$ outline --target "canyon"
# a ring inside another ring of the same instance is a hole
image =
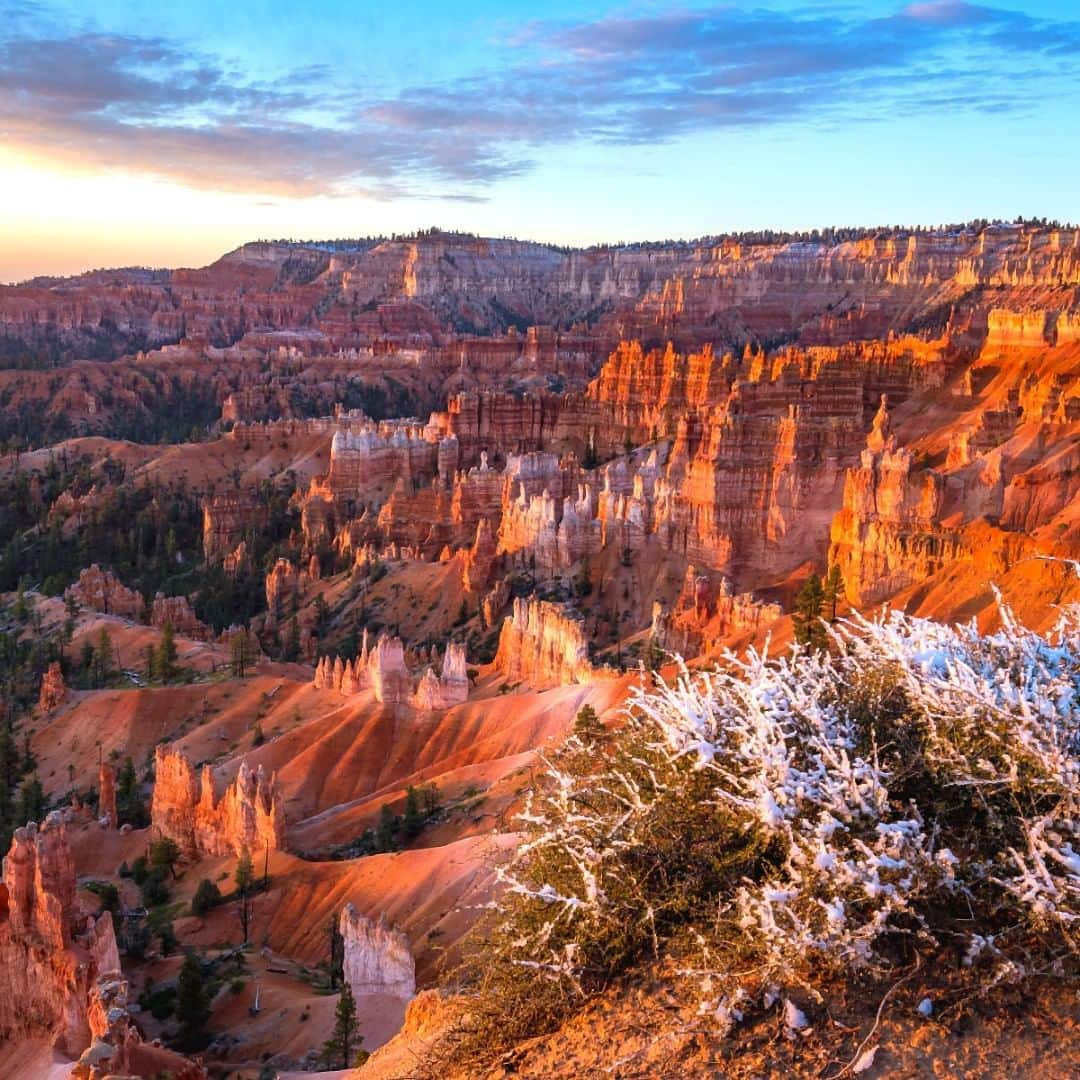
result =
[[[468,953],[476,921],[498,892],[536,762],[584,719],[618,727],[633,689],[752,647],[775,656],[791,647],[799,595],[811,575],[838,574],[837,617],[891,606],[934,619],[997,626],[999,592],[1025,624],[1046,630],[1080,589],[1080,354],[1080,231],[1048,225],[1005,223],[806,238],[735,238],[578,250],[444,233],[352,244],[249,243],[201,270],[121,270],[0,288],[0,428],[4,436],[3,609],[19,658],[11,676],[21,804],[41,820],[15,822],[0,901],[0,950],[8,984],[0,988],[0,1078],[49,1058],[74,1075],[197,1076],[315,1069],[334,1025],[335,962],[354,993],[365,1048],[388,1060],[440,1013],[434,988]],[[201,1047],[185,1051],[174,1000],[186,949],[214,975]],[[235,883],[245,854],[255,866],[253,882]]]

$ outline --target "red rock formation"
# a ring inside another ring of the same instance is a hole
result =
[[[1046,311],[1038,309],[1022,311],[994,308],[988,312],[985,349],[990,352],[1019,349],[1041,349],[1046,347],[1051,329]]]
[[[569,608],[546,601],[520,598],[514,601],[512,613],[504,621],[493,666],[511,682],[525,681],[537,685],[583,682],[595,677],[598,673],[591,664],[582,624]]]
[[[268,619],[275,622],[288,618],[300,601],[303,585],[306,580],[306,575],[296,569],[287,558],[278,558],[265,580]]]
[[[66,700],[67,690],[59,661],[52,661],[43,675],[39,695],[39,708],[43,714],[50,712]]]
[[[55,1050],[76,1061],[70,1075],[91,1080],[107,1076],[155,1077],[165,1069],[178,1080],[205,1080],[205,1070],[177,1054],[144,1045],[130,1014],[111,914],[84,916],[76,905],[75,865],[62,814],[54,811],[40,827],[33,824],[15,830],[11,848],[4,860],[0,899],[0,1042],[30,1038],[49,1041]]]
[[[489,628],[493,628],[509,601],[511,592],[508,581],[504,578],[499,580],[483,598],[481,609],[481,613],[484,625]]]
[[[203,503],[203,548],[205,557],[209,560],[219,559],[234,551],[242,541],[243,534],[249,529],[258,530],[265,525],[266,511],[253,494],[244,488],[218,493]]]
[[[111,765],[103,759],[99,766],[99,783],[98,816],[100,820],[106,821],[110,827],[115,828],[119,826],[116,801],[115,774]]]
[[[8,916],[11,928],[23,937],[40,939],[56,950],[66,948],[70,943],[76,911],[75,902],[74,863],[61,814],[53,812],[40,827],[32,823],[15,830],[11,848],[4,860],[4,884],[7,890]]]
[[[316,666],[312,684],[319,688],[333,689],[345,694],[353,694],[370,689],[378,701],[388,703],[407,703],[421,710],[445,709],[465,701],[468,695],[465,647],[454,642],[448,643],[442,662],[441,675],[436,676],[431,667],[426,668],[414,690],[413,679],[406,664],[404,645],[399,638],[381,635],[373,647],[368,647],[368,636],[365,629],[360,653],[355,660],[343,662],[340,657],[323,657]]]
[[[932,469],[913,475],[913,454],[891,445],[881,451],[865,450],[859,467],[849,470],[845,485],[843,507],[833,520],[828,563],[840,566],[848,598],[858,607],[874,603],[939,570],[947,561],[957,558],[963,550],[961,536],[937,527],[942,501],[941,479]]]
[[[72,1070],[72,1077],[88,1080],[125,1076],[152,1078],[168,1076],[176,1080],[206,1080],[206,1069],[179,1054],[162,1047],[144,1043],[132,1019],[129,985],[117,969],[102,969],[104,973],[97,978],[90,992],[88,1010],[88,1019],[92,1041]]]
[[[462,584],[466,592],[476,593],[485,588],[490,578],[496,555],[496,544],[489,519],[485,518],[478,522],[473,546],[466,551],[462,570]]]
[[[144,600],[137,591],[126,588],[114,574],[94,564],[81,571],[78,581],[65,591],[65,596],[71,596],[81,605],[92,610],[133,619],[142,619],[144,612]]]
[[[268,848],[275,850],[284,849],[285,827],[283,799],[274,776],[267,777],[261,767],[253,773],[244,763],[221,798],[216,797],[213,771],[205,765],[197,782],[194,768],[182,752],[159,743],[155,753],[155,779],[151,812],[154,834],[174,839],[186,858],[240,854],[245,848],[253,854]]]
[[[211,635],[210,629],[196,617],[186,596],[177,596],[167,597],[158,591],[151,607],[150,618],[151,625],[160,629],[170,622],[175,633],[181,636],[195,640],[208,640]]]
[[[224,571],[228,576],[233,577],[242,569],[247,565],[247,546],[246,541],[241,540],[234,550],[225,555],[222,560],[222,567]]]
[[[749,632],[755,634],[767,628],[782,616],[780,605],[762,603],[748,593],[738,595],[732,594],[728,580],[722,577],[718,584],[708,575],[700,574],[691,565],[687,570],[683,588],[673,611],[668,612],[660,602],[654,603],[652,633],[659,645],[669,652],[688,658],[715,650],[733,636]]]
[[[399,480],[412,484],[419,479],[426,481],[437,474],[439,466],[439,443],[426,436],[424,429],[403,423],[375,425],[369,423],[359,426],[351,425],[335,431],[331,445],[331,460],[327,483],[333,495],[369,499],[387,493]]]

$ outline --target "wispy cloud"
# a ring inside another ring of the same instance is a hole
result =
[[[1080,71],[1080,24],[952,0],[910,4],[883,18],[866,18],[846,9],[783,11],[721,7],[638,16],[616,15],[591,21],[531,21],[500,47],[490,68],[450,82],[410,88],[389,97],[334,84],[330,70],[318,66],[284,73],[271,84],[249,78],[211,54],[156,37],[58,29],[30,3],[0,31],[0,136],[13,148],[88,169],[114,168],[161,176],[187,185],[281,195],[367,192],[375,197],[439,190],[443,197],[480,199],[487,183],[524,172],[545,148],[580,141],[648,146],[690,133],[812,120],[875,120],[901,110],[1005,111],[1023,108],[1045,91],[1049,77],[1075,82]]]

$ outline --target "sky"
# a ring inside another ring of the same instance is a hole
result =
[[[614,3],[609,0],[412,0],[401,5],[369,0],[186,0],[182,5],[111,0],[0,0],[0,282],[118,265],[202,265],[245,240],[270,237],[331,238],[407,232],[431,226],[573,244],[698,236],[742,229],[944,222],[1023,215],[1080,220],[1080,5],[1074,0],[876,2]]]

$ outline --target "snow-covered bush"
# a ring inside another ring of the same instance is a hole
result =
[[[737,971],[753,970],[759,988],[849,972],[880,973],[918,951],[952,950],[959,963],[991,966],[991,979],[1074,966],[1080,947],[1080,610],[1069,610],[1049,638],[1025,630],[1002,608],[1002,630],[990,635],[891,613],[873,621],[857,617],[834,628],[829,656],[797,649],[777,660],[728,655],[715,672],[689,672],[635,693],[622,726],[598,744],[573,740],[546,761],[546,778],[531,795],[521,819],[526,839],[502,875],[506,890],[486,951],[483,981],[509,1035],[535,1032],[574,1000],[645,960],[665,959],[720,986]]]

